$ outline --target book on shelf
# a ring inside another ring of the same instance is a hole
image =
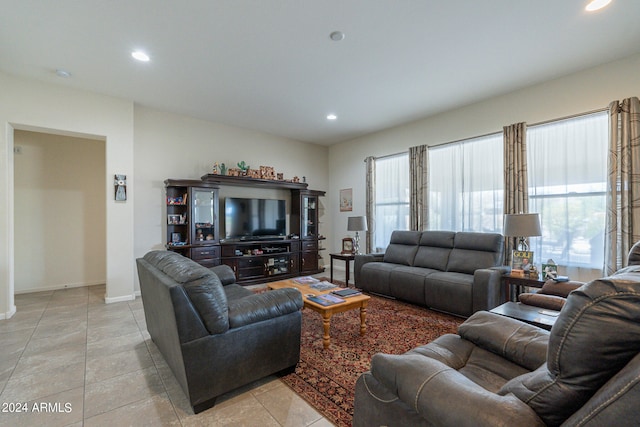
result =
[[[320,282],[319,280],[311,276],[304,276],[302,277],[298,277],[293,279],[294,282],[298,284],[305,285],[309,285],[314,284]]]
[[[334,295],[330,294],[321,294],[323,295],[307,296],[308,300],[324,306],[328,306],[336,304],[343,303],[345,300]]]
[[[351,288],[343,288],[345,289],[335,290],[337,291],[332,291],[332,294],[345,298],[346,297],[350,297],[358,295],[361,295],[361,291],[359,289]]]

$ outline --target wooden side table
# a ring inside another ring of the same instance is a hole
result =
[[[517,301],[517,296],[522,293],[522,287],[531,287],[540,288],[544,285],[545,281],[541,280],[541,276],[513,276],[510,274],[502,276],[502,281],[506,288],[506,301]]]
[[[336,259],[345,261],[346,267],[346,287],[349,287],[350,271],[350,262],[355,259],[355,254],[351,254],[332,253],[330,256],[330,282],[333,283],[334,270],[333,265],[334,259]]]
[[[509,301],[491,310],[491,312],[523,321],[537,326],[546,330],[550,330],[554,324],[560,312],[558,311],[543,309],[539,307],[526,305],[518,302],[513,302]]]

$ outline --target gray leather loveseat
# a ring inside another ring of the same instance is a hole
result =
[[[503,426],[637,426],[640,398],[640,265],[626,268],[609,277],[592,281],[569,294],[567,300],[550,332],[516,320],[488,312],[477,312],[461,325],[457,335],[449,334],[401,355],[375,354],[372,359],[370,371],[361,375],[356,384],[353,425],[357,427],[386,425],[415,427],[420,426],[490,427]]]
[[[226,265],[208,269],[174,252],[166,251],[152,251],[137,260],[137,264],[147,329],[189,399],[195,414],[214,405],[217,396],[266,376],[282,371],[294,369],[299,360],[300,351],[302,295],[295,289],[284,289],[256,294],[236,284],[234,272]]]
[[[393,297],[420,305],[466,317],[480,310],[489,310],[501,304],[504,300],[504,288],[501,282],[504,238],[501,234],[488,233],[437,231],[403,231],[397,230],[392,233],[389,244],[384,254],[356,255],[355,260],[355,285],[363,290]]]

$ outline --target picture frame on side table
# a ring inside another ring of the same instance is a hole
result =
[[[341,254],[344,255],[353,255],[354,253],[354,243],[353,238],[348,237],[342,239],[342,247]]]
[[[534,264],[534,251],[524,251],[512,250],[512,263],[511,265],[512,269],[521,270],[526,274],[527,274],[531,271]]]

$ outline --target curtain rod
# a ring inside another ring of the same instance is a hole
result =
[[[392,154],[385,155],[376,157],[377,156],[370,156],[368,157],[373,157],[374,160],[376,160],[388,158],[397,156],[402,155],[406,153],[408,153],[408,149],[407,151],[400,152]],[[362,161],[366,162],[367,160],[366,158]]]
[[[608,111],[608,107],[606,108],[602,108],[586,112],[573,114],[559,118],[551,119],[531,124],[527,124],[527,127],[532,127],[539,126],[559,121],[568,120],[574,118],[602,112]],[[427,146],[432,147],[437,147],[449,144],[452,144],[460,142],[471,139],[481,138],[497,134],[504,131],[497,131],[481,135],[465,138],[458,139],[458,140],[443,142]],[[405,153],[409,151],[401,152],[378,157],[374,157],[375,160],[380,159],[397,156]],[[366,159],[363,160],[366,162]]]
[[[607,108],[603,108],[590,111],[571,115],[560,118],[555,119],[551,119],[536,123],[532,124],[527,124],[527,127],[539,126],[559,121],[567,120],[579,117],[593,114],[601,112],[605,112],[608,111],[608,106]]]

